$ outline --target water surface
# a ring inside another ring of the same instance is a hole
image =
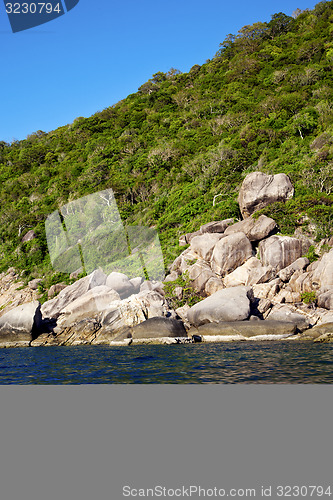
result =
[[[271,342],[248,342],[190,344],[186,345],[146,345],[123,347],[97,346],[42,347],[0,349],[0,384],[130,384],[204,384],[208,383],[221,384],[333,384],[333,344],[323,344],[293,341]]]

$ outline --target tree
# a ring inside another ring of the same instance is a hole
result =
[[[295,20],[303,11],[304,13],[304,11],[298,8],[292,12],[292,16]]]
[[[280,12],[271,16],[271,20],[268,24],[268,28],[267,33],[268,36],[273,39],[274,38],[282,33],[287,32],[289,29],[293,20],[293,18],[281,12]]]
[[[242,50],[246,53],[250,53],[255,51],[258,45],[258,42],[263,38],[267,31],[268,27],[267,23],[257,22],[252,25],[246,25],[239,30],[236,39],[236,44],[240,46]]]
[[[294,130],[298,130],[299,133],[302,139],[304,139],[303,134],[308,132],[314,129],[317,125],[317,119],[314,113],[310,111],[306,111],[301,113],[296,114],[293,118],[293,122]]]

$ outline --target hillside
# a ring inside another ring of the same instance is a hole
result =
[[[292,235],[296,229],[308,232],[317,240],[332,235],[333,223],[333,1],[318,3],[313,11],[297,12],[294,18],[281,13],[274,14],[269,22],[245,26],[235,35],[230,35],[222,42],[216,55],[201,66],[196,65],[186,74],[173,69],[166,73],[158,72],[134,94],[89,118],[77,118],[73,123],[48,133],[38,131],[24,140],[8,144],[0,141],[0,218],[0,272],[12,266],[25,271],[26,279],[48,276],[53,280],[44,227],[46,217],[57,208],[68,202],[107,188],[113,189],[123,221],[128,224],[141,224],[156,228],[160,236],[166,268],[182,250],[177,243],[180,235],[195,230],[208,221],[240,217],[237,197],[241,183],[249,172],[258,171],[273,174],[283,172],[289,176],[295,188],[294,198],[286,203],[277,203],[260,212],[276,219],[282,233]],[[22,243],[22,237],[32,229],[38,238]]]

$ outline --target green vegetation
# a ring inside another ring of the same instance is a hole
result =
[[[73,123],[48,133],[39,131],[22,140],[11,143],[0,142],[0,219],[0,271],[12,266],[26,271],[26,277],[53,276],[47,246],[44,223],[50,213],[68,202],[103,189],[112,188],[124,223],[155,227],[159,233],[166,266],[181,252],[176,240],[183,233],[193,231],[208,221],[240,216],[237,197],[241,183],[248,173],[258,170],[271,174],[283,172],[289,175],[295,187],[295,196],[285,204],[274,204],[261,212],[276,218],[282,232],[290,234],[300,227],[318,239],[332,235],[333,221],[333,1],[319,3],[312,11],[297,12],[294,18],[281,13],[274,14],[269,22],[245,26],[235,35],[230,34],[221,44],[216,55],[201,66],[196,65],[186,74],[173,69],[166,73],[158,72],[134,94],[89,118],[77,118]],[[25,243],[20,240],[32,228],[38,238]]]
[[[188,271],[186,271],[181,275],[176,280],[168,282],[164,282],[164,288],[166,300],[168,301],[169,305],[172,309],[176,309],[185,305],[186,304],[191,307],[192,306],[199,302],[202,298],[194,289],[189,278]],[[182,287],[182,293],[181,298],[177,298],[174,290],[178,287]]]
[[[315,306],[315,305],[317,301],[316,294],[313,290],[312,292],[303,292],[301,295],[301,300],[306,304]]]
[[[311,245],[306,255],[304,256],[307,257],[309,259],[310,263],[314,262],[314,261],[318,260],[319,256],[315,251],[315,247],[312,245]]]

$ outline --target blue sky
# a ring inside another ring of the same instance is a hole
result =
[[[309,0],[251,0],[240,0],[236,2],[221,0],[116,0],[80,0],[79,4],[65,15],[39,27],[12,34],[4,5],[0,0],[0,41],[1,45],[0,110],[0,140],[12,142],[38,130],[49,131],[72,122],[78,116],[87,117],[115,103],[133,93],[157,71],[168,71],[172,66],[186,73],[194,64],[201,64],[213,57],[227,33],[236,33],[242,26],[259,21],[269,21],[273,13],[280,12],[290,15],[296,9],[313,8],[316,3]]]

